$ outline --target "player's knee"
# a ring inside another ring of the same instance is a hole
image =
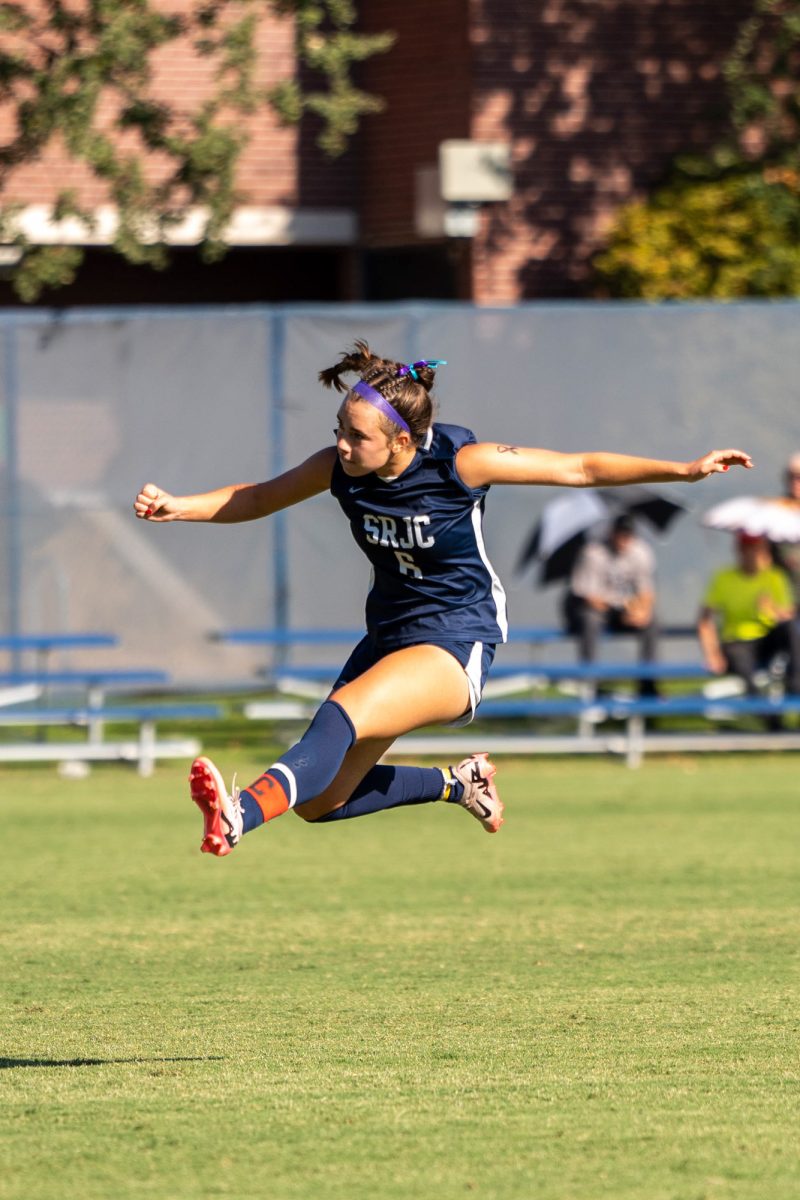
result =
[[[357,702],[347,691],[349,685],[345,685],[342,689],[331,693],[328,699],[333,702],[342,710],[351,726],[354,746],[363,736],[359,728],[362,719]]]

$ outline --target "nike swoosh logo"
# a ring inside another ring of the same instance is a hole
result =
[[[474,764],[472,768],[471,778],[471,782],[475,783],[487,796],[489,792],[489,781],[482,776],[479,764]]]

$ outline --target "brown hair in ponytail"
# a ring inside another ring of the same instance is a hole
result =
[[[386,359],[372,353],[364,340],[357,340],[352,351],[344,354],[337,364],[319,372],[319,379],[325,386],[341,392],[348,392],[348,385],[342,381],[341,376],[350,373],[356,374],[385,398],[409,426],[414,443],[420,445],[424,440],[433,420],[433,404],[430,394],[435,378],[435,370],[428,366],[415,367],[417,380],[410,374],[397,375],[404,363]],[[399,431],[399,427],[381,413],[381,422],[386,433],[391,437]]]

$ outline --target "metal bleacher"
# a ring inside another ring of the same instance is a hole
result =
[[[477,745],[495,754],[551,755],[609,753],[622,756],[629,766],[638,767],[646,753],[736,752],[750,750],[800,750],[800,732],[777,729],[785,717],[800,714],[800,697],[717,695],[705,666],[697,660],[653,662],[600,661],[591,663],[543,661],[535,653],[540,646],[572,647],[572,639],[557,628],[518,628],[510,637],[511,646],[527,643],[530,653],[526,659],[505,658],[493,666],[477,716],[478,728],[467,735],[447,729],[431,734],[416,732],[397,739],[390,756],[466,753]],[[263,670],[267,686],[286,696],[297,697],[288,718],[307,719],[334,681],[339,664],[292,662],[296,648],[354,644],[363,634],[356,630],[248,630],[229,630],[216,635],[219,639],[269,647],[271,659]],[[607,691],[608,686],[637,687],[644,680],[683,688],[662,698]],[[245,704],[245,715],[254,720],[279,720],[279,701],[267,700]],[[674,626],[661,632],[671,642],[695,637],[694,627]],[[511,727],[503,732],[493,732],[491,725]],[[763,729],[746,728],[747,723],[763,725]]]
[[[58,670],[49,669],[52,652],[114,647],[119,639],[107,633],[76,634],[29,634],[0,636],[0,649],[10,655],[15,668],[0,673],[0,728],[27,731],[26,737],[13,741],[0,740],[0,763],[35,762],[119,761],[136,762],[140,775],[149,776],[158,759],[194,757],[202,748],[196,737],[158,737],[157,726],[166,721],[211,720],[221,716],[220,706],[206,703],[155,703],[149,698],[140,698],[143,690],[163,687],[169,682],[167,673],[159,669],[97,668]],[[44,729],[81,728],[87,732],[84,739],[45,738]],[[107,725],[135,727],[135,733],[107,736]],[[25,655],[33,654],[37,665],[26,668],[19,665]],[[109,703],[109,694],[122,695],[122,699]]]

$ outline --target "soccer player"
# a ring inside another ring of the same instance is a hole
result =
[[[468,723],[474,715],[497,644],[507,638],[505,594],[484,547],[482,520],[485,497],[491,484],[540,484],[585,487],[657,482],[695,482],[733,466],[752,467],[750,456],[738,449],[714,450],[691,462],[670,462],[603,452],[565,453],[476,440],[470,429],[434,422],[431,391],[440,359],[405,364],[377,356],[360,340],[337,364],[320,372],[321,383],[342,393],[334,441],[286,473],[266,482],[233,484],[205,494],[177,497],[148,482],[134,501],[136,516],[152,522],[187,521],[237,522],[264,517],[330,489],[349,521],[352,534],[371,564],[374,580],[366,602],[366,636],[355,648],[301,740],[246,788],[227,790],[216,766],[206,757],[192,763],[189,789],[205,820],[201,850],[219,856],[230,854],[245,833],[293,808],[309,822],[345,819],[404,805],[443,800],[463,806],[491,833],[503,822],[503,807],[494,783],[495,767],[482,752],[446,769],[380,765],[379,761],[398,736],[432,723]],[[342,380],[345,375],[356,376],[352,387]]]

